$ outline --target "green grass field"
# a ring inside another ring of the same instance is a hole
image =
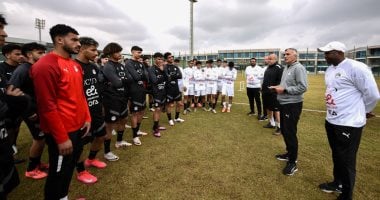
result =
[[[299,149],[298,172],[293,176],[289,177],[281,174],[285,163],[274,159],[275,154],[284,152],[285,146],[282,137],[272,135],[273,130],[261,128],[266,122],[259,122],[255,117],[247,117],[248,105],[244,104],[234,104],[231,113],[220,113],[220,107],[217,114],[200,111],[182,117],[187,121],[169,128],[166,116],[162,116],[161,124],[168,127],[161,138],[155,138],[150,134],[142,138],[142,146],[136,146],[115,150],[120,157],[118,162],[108,163],[108,167],[102,170],[88,169],[99,178],[98,183],[91,185],[85,185],[79,182],[73,177],[69,196],[73,199],[82,196],[92,200],[151,199],[283,199],[303,199],[308,200],[335,199],[336,195],[323,193],[317,188],[318,184],[332,179],[332,164],[330,151],[324,128],[324,121],[325,113],[308,111],[303,112],[298,127]],[[380,118],[376,117],[369,120],[364,131],[358,155],[356,184],[354,194],[354,199],[380,199]],[[18,165],[21,183],[8,199],[43,199],[43,192],[44,180],[36,181],[24,178],[26,163]],[[323,76],[309,75],[309,89],[305,96],[304,108],[324,111],[324,81]],[[27,158],[27,153],[30,145],[31,137],[23,125],[18,142],[19,152],[18,157]],[[247,103],[246,91],[238,92],[240,77],[236,84],[234,103]],[[142,130],[150,132],[152,124],[151,113],[147,112],[148,119],[144,120],[142,124]],[[131,141],[131,129],[127,129],[126,138]],[[374,111],[380,116],[380,104]],[[101,160],[104,154],[100,152]],[[45,152],[44,161],[47,161]],[[379,85],[380,79],[376,78]]]

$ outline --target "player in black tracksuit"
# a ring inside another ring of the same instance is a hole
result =
[[[29,157],[29,163],[25,175],[26,177],[34,179],[41,179],[47,177],[47,173],[43,171],[47,169],[47,165],[41,163],[41,157],[45,144],[45,134],[40,130],[39,119],[37,113],[37,107],[33,83],[30,77],[29,73],[32,66],[40,58],[45,55],[46,48],[42,45],[34,42],[32,43],[27,43],[22,46],[22,54],[26,57],[27,61],[18,66],[13,73],[9,81],[9,84],[13,85],[21,90],[30,97],[29,105],[29,109],[27,110],[23,119],[27,126],[33,138],[33,142],[30,148]]]
[[[154,121],[153,130],[153,135],[157,137],[161,136],[160,132],[159,121],[161,112],[166,102],[166,88],[167,76],[164,70],[163,59],[163,55],[160,53],[155,53],[153,56],[155,64],[149,69],[149,79],[152,86],[153,103],[152,101],[152,103],[154,108],[153,117],[153,123]]]
[[[8,109],[8,105],[6,103],[6,96],[9,95],[16,95],[14,96],[22,95],[22,91],[18,89],[14,89],[13,86],[7,87],[6,84],[6,78],[0,72],[0,200],[6,200],[8,195],[19,183],[19,179],[16,167],[14,165],[14,160],[13,156],[12,143],[6,128],[5,125],[5,120]],[[3,27],[8,24],[7,23],[4,17],[0,13],[0,47],[4,46],[4,40],[7,35]]]
[[[104,78],[103,74],[93,62],[98,54],[97,48],[99,43],[92,38],[86,37],[79,38],[81,45],[79,53],[77,56],[76,61],[81,65],[83,72],[83,81],[84,91],[91,117],[91,128],[88,135],[83,140],[83,146],[91,142],[90,152],[86,160],[80,159],[78,162],[76,167],[78,172],[77,179],[84,183],[96,183],[97,178],[84,169],[86,167],[105,168],[107,164],[95,158],[104,141],[104,137],[106,134],[105,123],[103,111],[102,94]]]
[[[178,85],[178,79],[182,79],[182,75],[181,71],[178,67],[173,64],[174,60],[174,56],[169,52],[168,52],[164,54],[164,58],[167,62],[167,65],[165,65],[165,73],[167,74],[168,80],[166,84],[167,102],[167,106],[166,110],[169,123],[172,127],[174,125],[171,114],[171,109],[174,105],[174,101],[176,104],[176,112],[174,121],[177,122],[184,122],[184,120],[180,118],[179,117],[180,110],[183,105],[182,100],[182,95]]]
[[[275,92],[268,88],[268,87],[272,86],[276,86],[280,84],[283,70],[282,66],[277,62],[277,56],[274,54],[270,54],[268,57],[268,64],[269,64],[264,74],[264,76],[262,86],[262,95],[264,107],[265,108],[267,109],[268,117],[270,121],[267,125],[264,125],[264,128],[273,128],[277,127],[276,134],[280,134],[280,123],[279,104],[277,100],[277,95]],[[275,118],[276,122],[274,122],[273,115]]]
[[[16,142],[18,136],[19,130],[22,120],[20,116],[24,111],[28,100],[23,97],[19,97],[9,96],[6,99],[9,109],[6,118],[6,125],[8,133],[11,138],[15,153],[17,153]],[[2,53],[6,59],[4,63],[0,63],[0,74],[2,74],[7,84],[10,79],[14,71],[22,61],[22,55],[20,46],[15,44],[6,44],[2,49]]]
[[[103,69],[103,73],[105,78],[104,86],[105,86],[103,94],[103,102],[105,113],[106,130],[107,132],[104,144],[105,144],[105,158],[110,161],[115,161],[119,158],[110,151],[110,145],[112,133],[112,130],[116,130],[117,134],[117,141],[115,144],[115,148],[130,146],[131,144],[123,140],[123,134],[125,130],[125,125],[127,121],[128,111],[128,103],[129,93],[128,89],[129,85],[133,82],[132,78],[126,69],[122,64],[118,62],[122,58],[121,54],[122,48],[119,44],[115,43],[110,43],[104,48],[103,53],[108,56],[109,60],[105,65]]]
[[[141,145],[140,139],[138,136],[138,132],[145,112],[146,104],[146,91],[148,83],[148,73],[146,69],[142,63],[138,61],[141,56],[143,49],[137,46],[133,46],[131,49],[132,56],[133,57],[126,62],[125,66],[131,76],[132,76],[133,80],[131,84],[129,84],[128,90],[130,95],[130,99],[131,103],[130,110],[132,114],[131,122],[133,134],[133,143],[136,145]]]

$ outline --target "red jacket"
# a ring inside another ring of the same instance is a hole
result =
[[[83,78],[81,66],[71,59],[64,58],[52,52],[43,57],[31,67],[31,75],[34,85],[39,117],[40,117],[40,127],[43,132],[47,134],[52,134],[57,144],[61,144],[69,139],[68,133],[79,130],[83,126],[85,122],[90,122],[91,119],[86,99],[85,98],[83,90]]]

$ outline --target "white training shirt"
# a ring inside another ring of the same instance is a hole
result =
[[[185,87],[189,88],[190,87],[194,87],[194,68],[192,67],[188,67],[183,70],[183,79]]]
[[[213,85],[215,84],[216,86],[218,79],[218,70],[215,68],[205,68],[205,73],[207,84],[208,85]]]
[[[366,123],[366,113],[371,112],[375,107],[380,98],[379,91],[374,78],[368,66],[363,63],[347,58],[336,66],[329,66],[325,73],[326,92],[325,96],[327,111],[326,119],[329,123],[337,125],[355,127],[363,127]]]
[[[255,65],[257,66],[251,67],[253,66],[247,66],[245,70],[246,80],[247,89],[248,88],[261,88],[261,86],[264,75],[265,70],[259,66]]]

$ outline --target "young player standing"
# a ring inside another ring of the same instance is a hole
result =
[[[223,77],[225,81],[223,85],[222,95],[225,97],[227,96],[228,98],[228,105],[227,102],[223,101],[223,107],[222,112],[231,112],[232,101],[234,96],[234,81],[236,80],[237,76],[237,71],[234,67],[234,63],[233,62],[229,62],[228,65],[228,69],[225,70],[223,74]]]
[[[166,83],[167,103],[166,111],[170,126],[173,126],[175,121],[181,123],[185,121],[179,117],[181,107],[183,106],[182,101],[182,95],[178,85],[178,80],[182,78],[182,74],[179,68],[173,64],[174,58],[174,56],[169,52],[168,52],[164,54],[164,59],[165,59],[167,63],[165,66],[165,72],[167,76],[168,80]],[[175,104],[175,116],[174,121],[172,120],[171,111],[172,107],[174,107],[174,102]]]

